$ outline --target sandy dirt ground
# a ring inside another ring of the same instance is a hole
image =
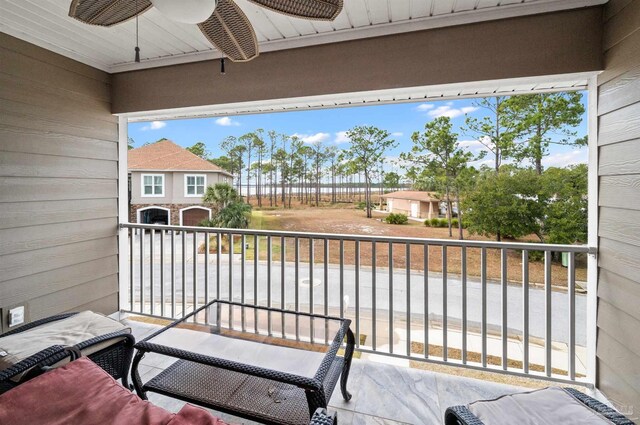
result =
[[[385,214],[374,212],[374,218],[368,219],[364,211],[351,208],[322,208],[256,211],[251,227],[264,229],[319,233],[330,233],[444,239],[457,239],[457,229],[454,229],[453,238],[449,237],[448,228],[433,228],[424,226],[421,222],[412,221],[405,225],[391,225],[381,221]],[[522,281],[522,252],[510,249],[507,253],[507,279],[514,284]],[[496,249],[487,249],[487,279],[501,279],[501,252]],[[479,248],[466,248],[467,272],[469,276],[480,276],[481,257]],[[460,274],[462,258],[461,248],[447,247],[447,273]],[[442,246],[430,246],[428,254],[428,270],[435,272],[442,272]],[[414,270],[424,270],[424,245],[410,245],[410,268]],[[529,276],[531,284],[544,284],[544,262],[530,260],[529,265]],[[407,244],[393,244],[393,268],[406,268]],[[389,267],[389,243],[376,243],[375,266],[380,267]],[[567,269],[555,260],[552,265],[552,283],[557,286],[567,286]],[[369,267],[373,265],[374,259],[372,244],[363,241],[360,245],[360,266]],[[328,241],[328,257],[330,263],[340,263],[340,241]],[[344,260],[346,264],[355,264],[356,250],[354,241],[344,241]],[[324,259],[324,242],[317,239],[314,243],[314,261],[321,263]],[[309,240],[301,237],[299,251],[301,261],[309,261]],[[578,281],[586,280],[586,259],[578,257],[576,275]],[[286,243],[286,255],[288,260],[294,258],[295,240],[287,238]],[[273,238],[274,255],[280,255],[280,238]],[[464,238],[476,240],[491,240],[477,235],[469,235],[465,230]],[[521,239],[514,242],[536,242],[535,237]],[[263,249],[260,258],[265,254]]]

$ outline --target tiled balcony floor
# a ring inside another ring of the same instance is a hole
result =
[[[339,424],[383,424],[387,425],[406,424],[422,425],[443,423],[443,413],[449,405],[465,404],[478,399],[491,399],[507,393],[528,390],[524,388],[421,370],[390,364],[385,359],[375,360],[381,356],[370,356],[368,360],[353,359],[348,387],[353,396],[352,401],[346,402],[342,399],[339,389],[334,392],[329,404],[331,409],[338,411]],[[171,411],[178,411],[184,402],[149,392],[149,400]],[[140,370],[142,381],[145,382],[161,371],[157,362],[146,357],[141,361]],[[125,322],[130,325],[137,340],[140,340],[159,328],[158,326],[129,320]],[[253,424],[253,422],[220,413],[212,412],[230,423],[245,424]]]

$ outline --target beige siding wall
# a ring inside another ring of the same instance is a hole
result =
[[[405,214],[410,217],[412,217],[412,209],[411,204],[418,204],[418,218],[427,218],[438,217],[438,208],[437,203],[433,203],[433,215],[429,215],[429,202],[424,202],[408,200],[404,199],[392,198],[387,198],[387,211],[395,213],[401,213]],[[392,209],[390,209],[390,204]]]
[[[27,313],[31,320],[62,312],[87,307],[103,313],[112,313],[118,309],[117,217],[118,137],[117,119],[110,114],[110,77],[105,73],[0,33],[0,307],[2,314],[3,332],[7,330],[7,307],[26,303]]]
[[[598,369],[598,387],[620,408],[635,418],[640,418],[640,175],[640,0],[612,0],[606,5],[603,42],[605,63],[605,70],[599,77],[599,201],[599,286],[597,363]]]

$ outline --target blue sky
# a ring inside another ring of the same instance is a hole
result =
[[[143,123],[133,123],[129,125],[129,134],[135,141],[134,147],[165,137],[184,147],[188,147],[199,141],[204,142],[214,157],[223,154],[218,145],[224,138],[231,135],[236,136],[261,128],[291,135],[295,134],[309,142],[317,141],[342,147],[349,146],[344,132],[356,125],[374,125],[390,132],[399,145],[396,149],[387,152],[390,163],[403,151],[409,150],[411,146],[411,134],[424,128],[425,123],[438,116],[446,115],[451,118],[462,146],[477,154],[482,147],[472,135],[464,134],[459,128],[464,125],[465,113],[480,118],[484,114],[482,109],[475,110],[472,99],[449,101],[408,103],[316,110],[181,120],[158,121]],[[566,146],[551,145],[550,156],[543,161],[545,166],[565,166],[571,164],[587,162],[587,150]],[[578,136],[583,136],[587,134],[586,114],[582,123],[577,129]],[[484,161],[477,161],[475,165],[492,160],[488,155]],[[586,96],[582,98],[586,108]]]

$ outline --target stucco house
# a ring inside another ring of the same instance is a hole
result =
[[[441,200],[437,196],[435,192],[417,191],[397,191],[382,195],[386,202],[386,211],[390,213],[403,213],[410,217],[415,218],[431,219],[439,216]]]
[[[191,226],[196,225],[203,220],[211,217],[211,210],[203,205],[202,198],[207,186],[217,183],[232,183],[233,176],[228,172],[181,147],[169,140],[164,140],[128,151],[128,162],[130,201],[129,216],[130,222],[150,224],[166,224]]]

